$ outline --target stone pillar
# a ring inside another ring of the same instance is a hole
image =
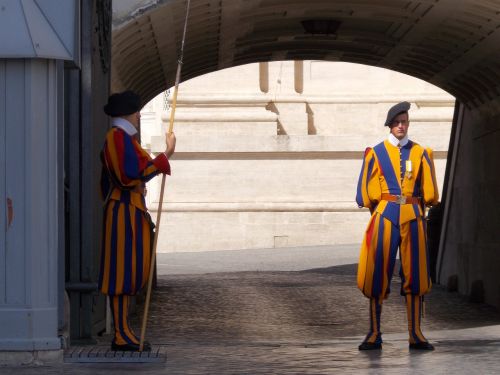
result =
[[[0,276],[0,350],[30,351],[60,349],[61,345],[57,330],[58,326],[58,221],[57,217],[59,188],[58,181],[57,92],[58,65],[55,60],[37,59],[0,59]]]
[[[463,106],[457,121],[457,129],[453,152],[450,156],[451,168],[445,202],[438,268],[438,282],[445,285],[451,290],[456,290],[462,294],[469,296],[472,301],[484,302],[500,308],[500,280],[497,273],[500,268],[500,213],[498,202],[498,194],[500,190],[500,150],[498,146],[500,139],[500,115],[487,111],[473,110]]]

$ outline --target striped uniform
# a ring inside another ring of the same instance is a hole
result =
[[[141,191],[145,183],[160,173],[170,174],[170,166],[166,155],[162,153],[153,160],[134,138],[121,129],[114,127],[107,134],[101,157],[103,164],[103,173],[101,179],[101,188],[102,194],[106,199],[104,209],[104,217],[99,287],[102,293],[109,295],[115,326],[115,343],[119,345],[127,343],[137,343],[136,339],[128,325],[128,314],[129,296],[134,295],[146,284],[149,274],[153,233],[153,226],[145,204],[144,196]]]
[[[424,205],[436,205],[439,197],[432,155],[432,151],[410,141],[403,147],[396,147],[387,140],[372,148],[366,149],[358,183],[356,200],[359,206],[369,208],[372,215],[366,230],[361,247],[357,278],[358,287],[366,297],[375,299],[371,304],[371,327],[369,337],[370,342],[379,341],[381,304],[390,292],[390,287],[396,255],[399,247],[401,263],[400,275],[402,280],[401,294],[409,296],[422,296],[430,291],[431,285],[426,238],[426,225],[424,215]],[[420,198],[420,203],[401,204],[382,199],[382,194],[400,195]],[[414,312],[416,306],[420,314],[420,301],[417,305],[412,298],[407,298],[409,308],[413,306],[409,311]],[[419,327],[415,327],[410,336],[418,336]],[[411,172],[406,172],[406,163],[411,160]]]

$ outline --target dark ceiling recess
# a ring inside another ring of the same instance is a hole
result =
[[[306,33],[310,34],[327,35],[337,34],[336,33],[341,23],[340,21],[332,19],[314,19],[310,20],[306,20],[300,21]]]

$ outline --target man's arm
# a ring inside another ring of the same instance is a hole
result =
[[[422,161],[422,195],[424,204],[428,206],[432,206],[437,204],[439,200],[439,195],[433,159],[433,153],[431,149],[425,149],[423,154]]]
[[[358,182],[357,188],[356,201],[359,207],[365,207],[369,209],[372,214],[374,209],[377,200],[373,198],[381,196],[379,181],[374,179],[378,174],[378,164],[377,164],[373,149],[367,148],[364,155],[363,162]]]

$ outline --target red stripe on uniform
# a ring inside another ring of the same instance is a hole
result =
[[[368,230],[366,234],[367,244],[367,250],[369,253],[373,233],[374,225],[376,218],[376,216],[374,216],[371,222]]]
[[[130,181],[130,180],[127,176],[124,169],[124,164],[123,160],[124,156],[124,150],[123,133],[120,131],[114,131],[113,136],[114,140],[114,144],[117,155],[118,160],[118,164],[121,176],[121,179],[124,185],[127,185]]]

